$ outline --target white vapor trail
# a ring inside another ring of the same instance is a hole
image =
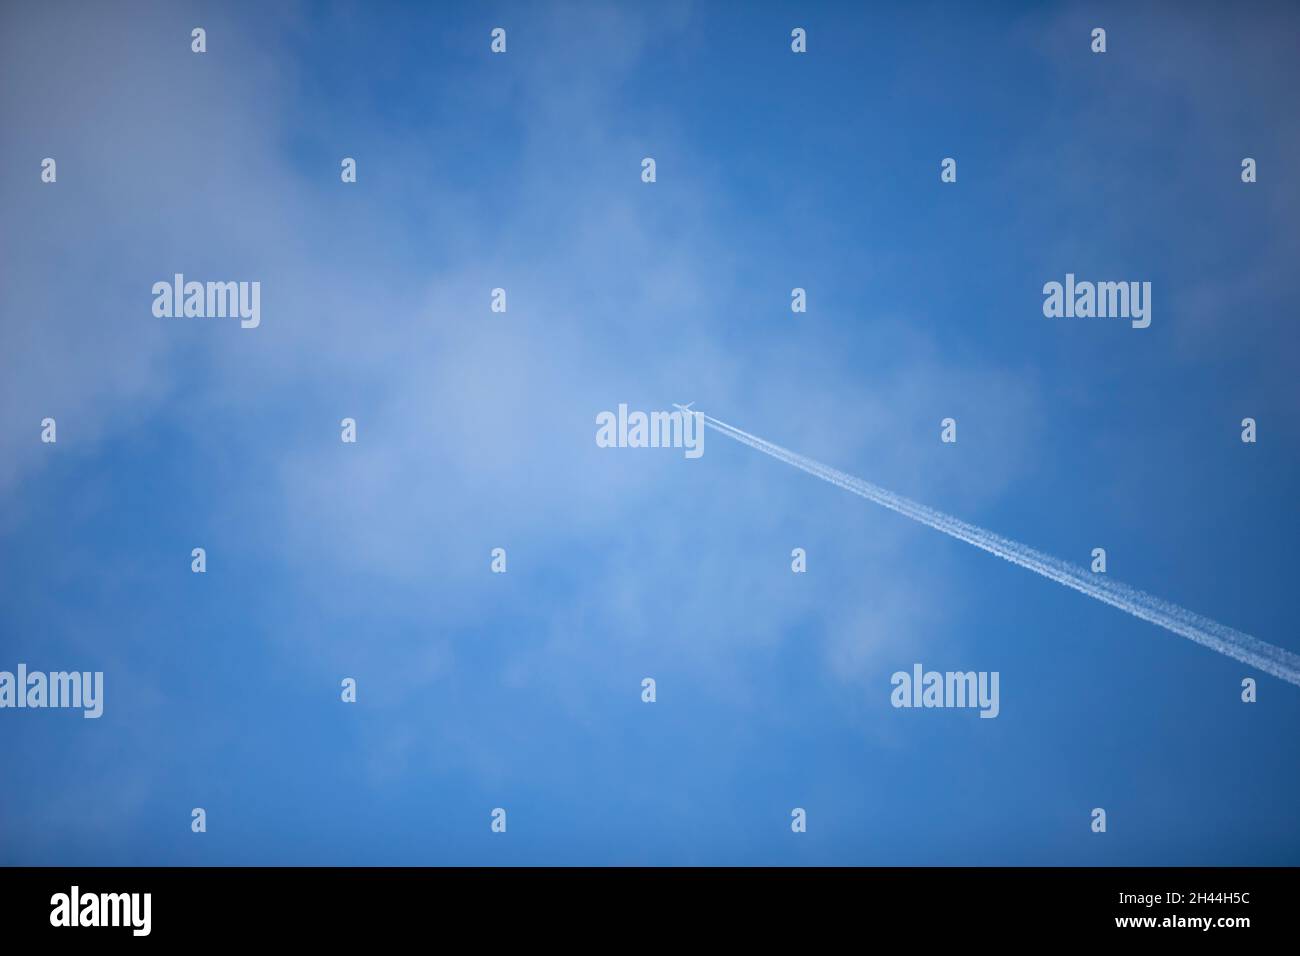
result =
[[[771,443],[702,413],[705,424],[733,439],[946,534],[984,550],[1271,675],[1300,686],[1300,656],[1151,595],[956,518]]]

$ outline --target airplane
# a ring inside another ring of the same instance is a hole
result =
[[[690,413],[691,411],[690,406],[694,404],[694,402],[683,404],[673,403],[673,407],[685,413]]]

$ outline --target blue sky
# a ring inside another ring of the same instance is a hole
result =
[[[1300,423],[1293,282],[1300,210],[1294,9],[1122,4],[157,4],[126,15],[89,5],[16,3],[0,12],[0,668],[104,670],[105,714],[0,710],[0,862],[35,864],[1290,864],[1300,863],[1300,690],[1022,571],[711,433],[703,457],[595,447],[596,413],[681,402],[871,481],[1080,564],[1103,545],[1112,576],[1292,651]],[[1043,318],[1041,287],[1067,274],[1153,282],[1153,324]],[[174,274],[262,282],[262,324],[154,318],[150,286]],[[918,661],[931,669],[1000,671],[1001,714],[891,708],[889,675]],[[1239,702],[1243,676],[1259,678],[1259,703]],[[491,548],[508,549],[508,574],[489,573]],[[358,444],[339,442],[340,418],[358,420]],[[358,704],[338,701],[343,676],[358,679]],[[1088,52],[1092,27],[1108,29],[1108,53]],[[339,182],[341,157],[358,159],[358,183]],[[508,53],[488,53],[494,26],[508,29]],[[1258,444],[1238,440],[1243,416],[1259,421]],[[57,445],[39,443],[43,417],[58,419]],[[790,53],[792,27],[807,28],[809,53]],[[489,832],[491,808],[508,809],[508,833]],[[789,312],[792,287],[808,289],[808,313]],[[959,420],[957,445],[938,441],[945,416]],[[190,808],[207,809],[208,833],[190,833]],[[958,159],[958,183],[939,183],[944,156]],[[1243,156],[1258,159],[1259,182],[1239,181]],[[808,810],[808,833],[790,832],[790,808]],[[809,573],[789,572],[794,546],[808,550]],[[58,183],[39,182],[43,157],[58,159]],[[190,53],[192,27],[207,29],[208,53]],[[656,157],[658,182],[640,182],[641,157]],[[507,314],[487,309],[496,286],[508,289]],[[189,572],[195,546],[208,549],[207,574]],[[1095,806],[1107,808],[1108,833],[1089,832]],[[657,679],[657,703],[640,702],[642,677]]]

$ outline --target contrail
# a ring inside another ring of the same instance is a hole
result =
[[[1300,686],[1300,656],[1204,617],[1179,606],[968,523],[776,445],[699,412],[708,426],[735,440],[926,525],[1032,571],[1294,685]]]

